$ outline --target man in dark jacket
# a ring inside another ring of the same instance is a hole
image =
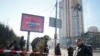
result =
[[[19,42],[20,46],[20,49],[23,50],[24,50],[25,43],[24,36],[22,36],[20,40],[20,44]]]
[[[55,48],[55,55],[57,56],[61,56],[60,44],[59,42]]]
[[[77,47],[78,45],[76,56],[92,56],[92,54],[88,47],[85,45],[84,44],[82,40],[83,39],[78,39],[77,42]]]
[[[90,44],[86,44],[90,51],[91,51],[92,55],[93,56],[93,52],[92,47]]]
[[[72,46],[71,46],[67,49],[68,51],[68,56],[73,56],[73,52],[74,50]]]

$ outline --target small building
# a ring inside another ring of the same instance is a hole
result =
[[[94,49],[98,49],[99,48],[100,50],[100,32],[87,32],[82,35],[82,36],[85,41],[87,44],[91,44],[93,48]]]
[[[98,27],[94,26],[92,26],[88,28],[88,32],[98,32]]]

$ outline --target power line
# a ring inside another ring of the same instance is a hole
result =
[[[50,16],[51,16],[51,14],[55,8],[55,7],[50,11],[51,12],[47,14]]]
[[[40,14],[48,11],[49,10],[54,7],[54,6],[55,5],[51,6],[48,8],[40,12]]]

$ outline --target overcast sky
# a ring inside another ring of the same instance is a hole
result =
[[[25,39],[27,39],[27,32],[23,31],[20,31],[20,27],[21,21],[22,13],[26,13],[30,14],[43,16],[45,17],[44,28],[44,33],[37,33],[33,32],[35,33],[32,32],[30,36],[31,40],[35,37],[38,36],[48,35],[53,38],[54,32],[54,28],[50,27],[49,26],[49,17],[55,17],[55,1],[57,0],[0,0],[0,22],[4,24],[9,26],[10,28],[14,30],[14,31],[17,35],[18,36],[23,36],[21,35],[25,36]],[[100,0],[83,0],[83,10],[84,16],[83,14],[84,20],[84,28],[86,33],[88,27],[92,26],[96,26],[99,27],[100,30],[100,21],[99,23],[100,19],[100,5],[99,7],[100,3],[99,4]]]

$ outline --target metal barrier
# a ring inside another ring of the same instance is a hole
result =
[[[28,53],[31,54],[47,54],[49,53],[37,52],[31,51],[33,52],[29,51],[25,51],[27,50],[20,51],[12,50],[0,49],[0,53],[6,53],[4,52],[13,53],[17,53],[28,54]]]
[[[12,50],[0,49],[0,53],[7,53],[16,54],[14,53],[21,54],[33,54],[31,55],[38,54],[46,54],[44,55],[48,54],[54,56],[61,56],[61,55],[49,54],[50,53],[38,52],[30,51],[24,50],[22,51]]]

